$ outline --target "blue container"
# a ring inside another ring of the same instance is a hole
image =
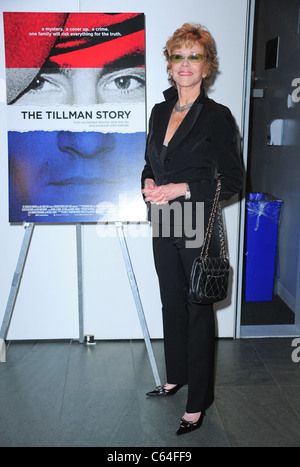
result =
[[[273,296],[274,280],[278,230],[278,225],[283,201],[276,199],[270,195],[263,193],[249,193],[247,197],[246,206],[246,233],[244,283],[244,299],[247,301],[271,301]]]

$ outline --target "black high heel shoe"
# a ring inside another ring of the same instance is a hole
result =
[[[176,433],[178,435],[180,435],[188,433],[197,429],[201,427],[203,421],[204,415],[205,417],[205,412],[201,412],[199,419],[195,422],[191,422],[186,420],[183,418],[181,418],[181,420],[179,428]]]
[[[177,385],[170,389],[166,389],[164,386],[164,385],[154,390],[147,393],[145,394],[148,396],[155,396],[157,397],[173,395],[184,385],[182,385],[177,384],[179,385]]]

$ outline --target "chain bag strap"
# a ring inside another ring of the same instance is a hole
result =
[[[225,239],[223,219],[221,208],[219,201],[219,199],[221,188],[221,180],[219,179],[217,183],[217,187],[210,216],[206,232],[201,250],[201,255],[204,259],[208,257],[209,249],[214,228],[216,216],[217,216],[218,226],[219,230],[220,246],[221,244],[220,253],[220,257],[226,258],[226,254]]]
[[[217,187],[207,228],[199,257],[195,259],[193,265],[191,273],[189,294],[193,302],[201,304],[209,304],[218,302],[226,298],[228,288],[229,262],[226,254],[225,237],[222,213],[219,199],[221,188],[221,180],[218,178]],[[220,252],[219,256],[213,257],[209,256],[209,249],[216,220],[217,217],[220,242]]]

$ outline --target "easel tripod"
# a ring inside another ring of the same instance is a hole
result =
[[[4,316],[0,332],[0,362],[6,362],[6,346],[5,342],[8,332],[23,273],[35,225],[34,223],[25,224],[25,232],[15,272],[13,278]],[[139,319],[153,374],[155,381],[157,387],[161,386],[160,378],[158,372],[147,325],[140,297],[136,280],[131,262],[126,240],[124,234],[122,222],[117,221],[115,223],[129,281],[133,295]],[[77,262],[78,303],[79,329],[79,339],[80,343],[84,343],[83,299],[82,288],[83,283],[82,264],[82,245],[81,224],[77,223],[76,228]]]

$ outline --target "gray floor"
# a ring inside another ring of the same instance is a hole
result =
[[[189,447],[273,447],[280,446],[291,447],[300,446],[300,364],[292,361],[292,339],[282,339],[217,340],[216,397],[213,406],[208,410],[201,429],[181,437],[175,435],[179,420],[184,411],[187,387],[182,388],[174,397],[159,399],[145,397],[145,393],[155,386],[150,364],[143,341],[99,341],[93,346],[83,345],[73,341],[47,342],[10,342],[7,349],[7,363],[0,363],[0,447],[26,446],[31,447],[175,447],[183,449]],[[163,341],[153,341],[153,347],[161,379],[164,383]]]

